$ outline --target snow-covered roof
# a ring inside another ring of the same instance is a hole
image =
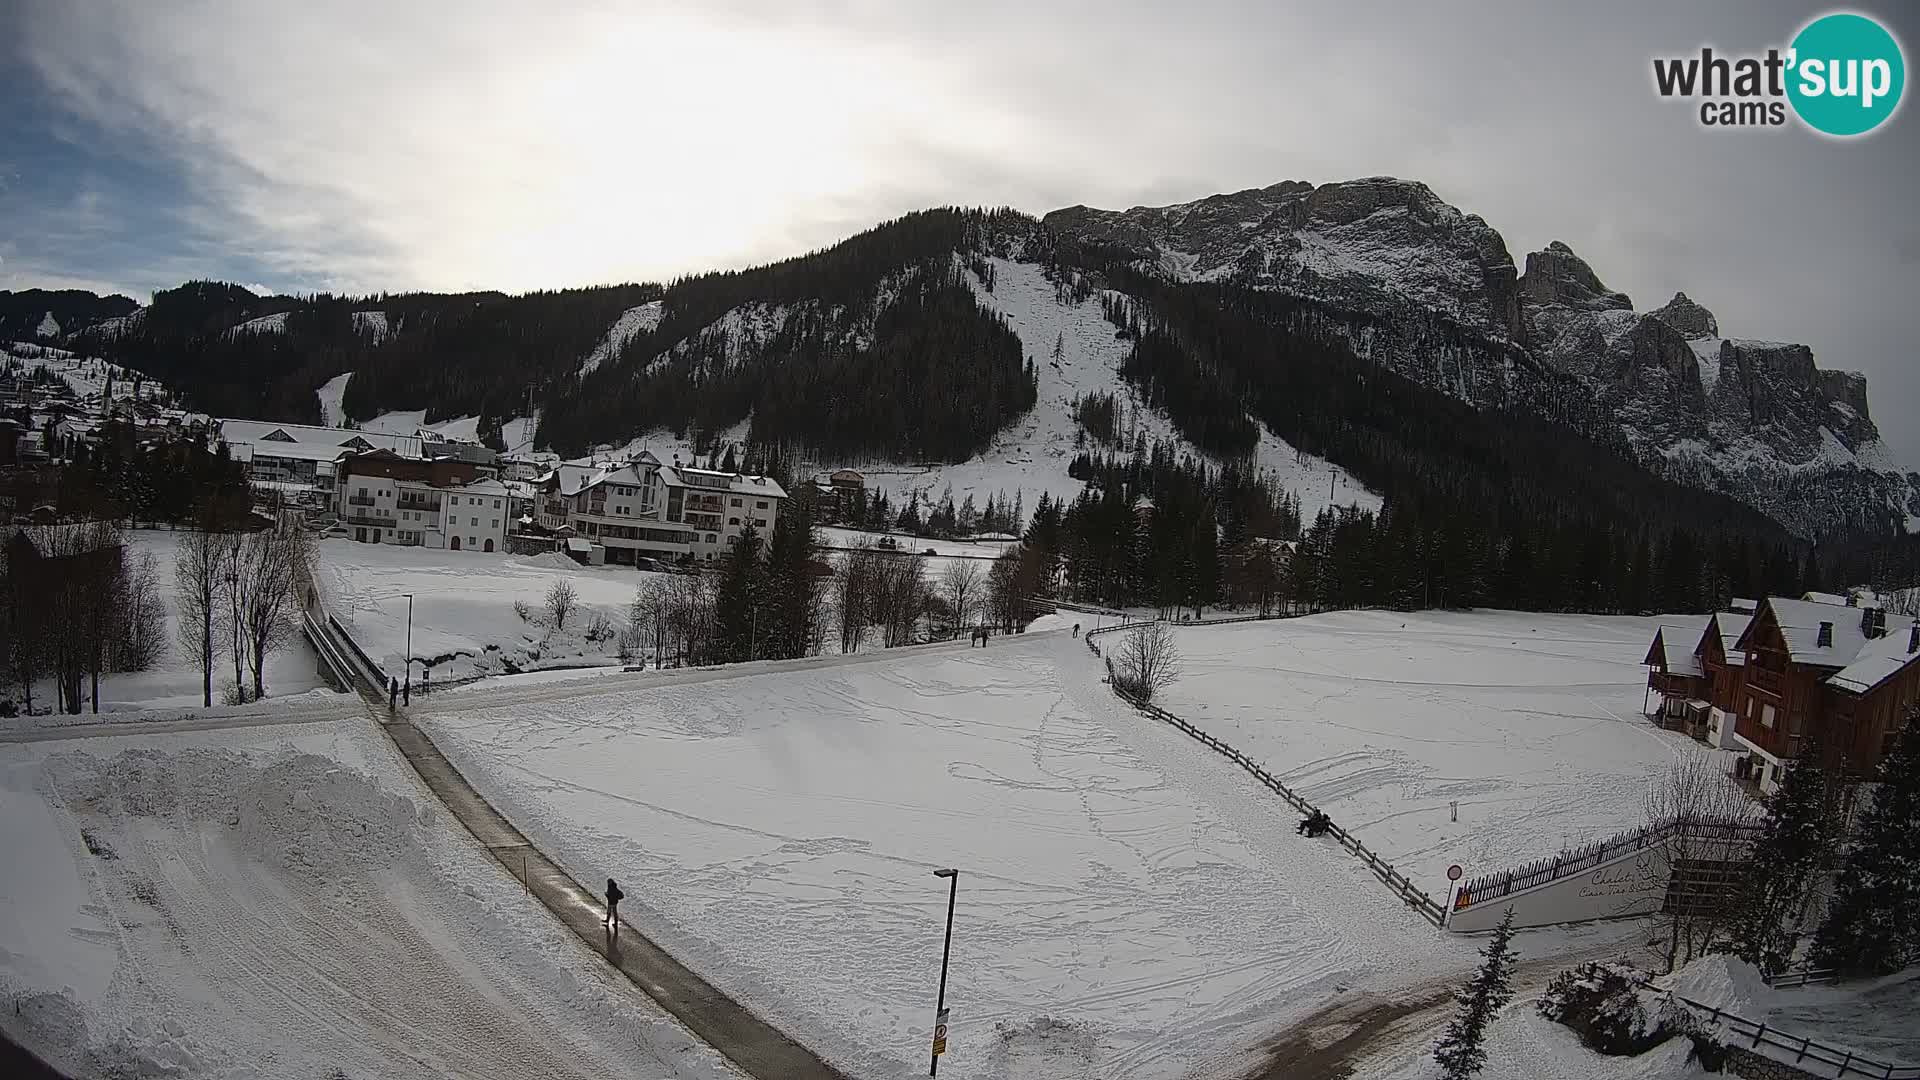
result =
[[[449,489],[465,494],[474,495],[505,496],[510,493],[507,488],[502,482],[492,478],[481,478],[463,486],[454,487]]]
[[[1744,666],[1745,654],[1735,647],[1753,619],[1753,614],[1716,613],[1712,620],[1712,625],[1716,627],[1720,635],[1723,652],[1729,666]]]
[[[1825,680],[1828,685],[1856,694],[1865,693],[1920,660],[1920,652],[1908,652],[1913,640],[1912,628],[1891,629],[1887,635],[1867,642],[1861,648],[1852,662]]]
[[[276,458],[293,460],[332,461],[356,451],[351,447],[311,443],[266,441],[254,443],[229,444],[232,458],[243,461],[254,460],[264,458]]]
[[[1856,657],[1868,640],[1862,627],[1861,610],[1817,602],[1770,597],[1767,602],[1787,644],[1790,660],[1795,663],[1838,668],[1844,667]],[[1820,644],[1820,627],[1830,623],[1831,631],[1828,644]]]
[[[1813,591],[1804,592],[1801,600],[1826,605],[1859,608],[1877,608],[1883,606],[1881,601],[1874,592],[1865,588],[1853,588],[1842,594]]]
[[[1689,627],[1672,624],[1662,624],[1657,634],[1658,642],[1662,646],[1666,672],[1670,674],[1698,676],[1705,674],[1693,650],[1702,636],[1705,627]]]
[[[1729,611],[1751,614],[1757,611],[1758,601],[1755,599],[1735,597],[1729,601]]]
[[[423,452],[420,438],[414,435],[391,435],[359,430],[242,419],[224,418],[217,421],[220,437],[230,444],[266,444],[276,448],[298,445],[343,447],[363,443],[367,448],[391,450],[408,456],[417,457]],[[296,456],[284,454],[274,456]]]
[[[541,478],[540,482],[544,485],[548,480],[556,481],[560,495],[572,496],[600,482],[607,472],[605,467],[588,465],[562,464]]]
[[[585,538],[574,537],[568,539],[566,543],[569,550],[575,552],[587,553],[591,551],[594,546],[591,541]]]
[[[681,466],[677,468],[669,466],[659,469],[666,486],[730,491],[737,494],[750,495],[760,498],[787,499],[787,492],[778,482],[768,477],[739,474]]]

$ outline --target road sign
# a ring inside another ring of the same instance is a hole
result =
[[[1463,868],[1458,864],[1454,864],[1449,867],[1447,871],[1447,879],[1450,881],[1459,881],[1463,875]]]
[[[932,1043],[932,1052],[935,1057],[945,1054],[947,1039],[947,1023],[950,1010],[943,1008],[938,1012]]]

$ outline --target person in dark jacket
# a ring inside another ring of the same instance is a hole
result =
[[[390,709],[396,705],[399,693],[399,684],[397,678],[390,676],[389,685],[389,703]]]
[[[1312,838],[1324,835],[1331,826],[1330,818],[1322,811],[1316,809],[1297,826],[1297,833]]]
[[[618,920],[617,915],[617,907],[624,894],[614,879],[608,878],[606,892],[607,911],[604,923],[610,935],[617,935]]]

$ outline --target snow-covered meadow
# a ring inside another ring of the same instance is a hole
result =
[[[450,681],[481,674],[618,664],[615,640],[586,641],[585,634],[595,615],[605,616],[616,629],[623,626],[639,585],[656,574],[616,566],[584,567],[557,553],[521,556],[360,543],[330,538],[317,544],[316,582],[326,595],[329,610],[343,622],[372,660],[397,676],[404,670],[408,636],[408,593],[412,594],[412,654],[430,663],[433,681]],[[570,583],[580,607],[557,631],[543,624],[546,595],[556,580]],[[526,604],[533,618],[525,621],[514,610],[515,601]]]
[[[419,785],[385,740],[362,718],[331,723],[0,745],[0,906],[0,1029],[73,1076],[183,1076],[256,1080],[267,1077],[656,1077],[662,1080],[718,1080],[738,1075],[540,909]]]
[[[1178,629],[1183,674],[1159,704],[1255,757],[1439,899],[1447,896],[1446,868],[1457,861],[1468,876],[1497,870],[1644,823],[1647,785],[1678,755],[1711,753],[1692,739],[1653,727],[1641,713],[1646,683],[1641,661],[1661,619],[1489,612],[1345,612],[1288,620]]]
[[[1446,938],[1410,914],[1344,853],[1296,838],[1285,809],[1199,745],[1120,706],[1100,681],[1103,669],[1078,640],[1056,631],[999,639],[982,651],[959,643],[738,668],[652,672],[568,684],[495,687],[427,701],[415,715],[475,785],[583,881],[616,876],[628,890],[633,919],[678,956],[859,1076],[904,1076],[924,1067],[947,893],[934,868],[961,869],[951,986],[952,1052],[941,1073],[957,1077],[1176,1077],[1206,1066],[1228,1075],[1260,1039],[1340,987],[1398,981],[1469,964],[1472,943]]]

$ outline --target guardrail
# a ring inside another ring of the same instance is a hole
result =
[[[1170,712],[1122,693],[1116,688],[1115,694],[1138,711],[1177,728],[1232,761],[1302,814],[1312,815],[1319,809],[1272,774],[1265,766],[1231,745]],[[1336,824],[1330,824],[1328,831],[1345,850],[1361,860],[1376,877],[1420,916],[1437,927],[1444,925],[1446,914],[1444,906],[1414,884],[1389,863],[1370,850],[1356,837]],[[1141,620],[1093,630],[1086,634],[1088,648],[1098,657],[1102,652],[1094,637],[1150,624],[1153,620]]]
[[[1835,1069],[1839,1077],[1854,1075],[1880,1080],[1920,1080],[1920,1067],[1899,1066],[1866,1058],[1854,1052],[1771,1029],[1764,1023],[1753,1021],[1683,996],[1672,995],[1695,1010],[1706,1010],[1709,1023],[1723,1027],[1743,1040],[1751,1040],[1746,1048],[1756,1050],[1763,1046],[1793,1053],[1792,1066],[1812,1061]]]

